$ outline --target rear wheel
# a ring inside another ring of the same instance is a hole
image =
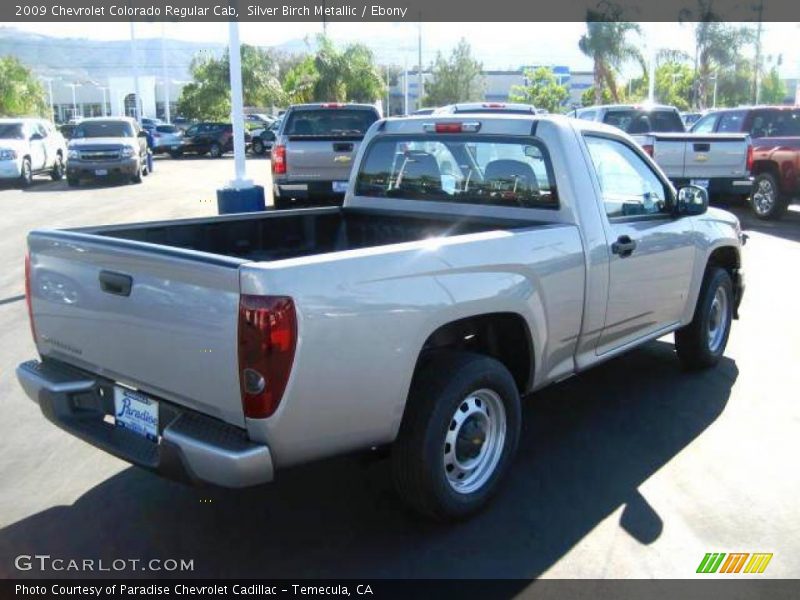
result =
[[[59,181],[63,178],[65,170],[63,161],[63,157],[59,152],[56,156],[51,174],[51,179],[54,181]]]
[[[502,478],[509,468],[517,447],[520,428],[520,403],[518,390],[512,376],[503,364],[489,357],[466,353],[447,353],[428,359],[415,376],[398,437],[392,449],[392,465],[396,487],[405,501],[418,512],[438,520],[452,520],[466,517],[483,507],[496,491]]]
[[[776,178],[771,173],[762,173],[755,177],[751,199],[751,203],[754,213],[759,219],[770,220],[781,218],[788,208],[788,199],[782,194]]]
[[[216,158],[221,157],[223,153],[221,145],[217,143],[213,143],[209,149],[209,153],[211,157]]]
[[[717,266],[707,271],[703,282],[692,322],[675,332],[676,350],[679,358],[687,369],[701,369],[715,366],[722,356],[726,347],[732,322],[734,296],[731,278],[727,271]]]
[[[180,158],[183,156],[183,152],[179,150],[174,150],[169,152],[171,158],[176,159]]]
[[[78,187],[80,182],[78,177],[67,177],[67,185],[70,187]]]
[[[30,158],[25,157],[22,162],[20,175],[19,179],[19,183],[20,187],[24,188],[28,188],[32,183],[33,178],[32,169]]]
[[[260,138],[255,138],[252,143],[252,149],[254,154],[261,155],[265,154],[266,149],[264,144]]]

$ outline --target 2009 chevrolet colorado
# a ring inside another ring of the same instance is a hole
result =
[[[623,131],[599,124],[548,116],[451,115],[379,120],[370,129],[357,155],[344,206],[60,231],[34,231],[29,235],[26,283],[32,330],[41,359],[18,366],[18,380],[52,422],[90,443],[145,468],[225,486],[244,486],[268,482],[284,467],[340,453],[390,444],[396,484],[407,501],[419,511],[440,518],[460,518],[478,509],[492,495],[513,459],[520,431],[520,397],[674,330],[678,357],[690,368],[712,367],[722,355],[743,290],[739,223],[731,214],[708,208],[706,191],[690,187],[676,192],[654,162]]]

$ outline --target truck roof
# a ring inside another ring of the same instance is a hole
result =
[[[369,109],[377,111],[376,107],[373,104],[359,103],[326,102],[327,103],[309,103],[292,105],[286,110],[298,110],[328,108],[334,109],[338,108],[355,109]]]
[[[643,103],[631,104],[618,104],[594,105],[582,107],[577,110],[589,110],[587,109],[597,110],[601,109],[606,110],[642,110],[646,111],[663,110],[677,111],[676,107],[669,105],[655,104],[644,102]]]

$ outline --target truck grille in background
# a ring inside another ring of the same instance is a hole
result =
[[[114,161],[120,158],[120,150],[104,150],[102,151],[81,151],[80,154],[81,160],[100,162],[105,161]]]

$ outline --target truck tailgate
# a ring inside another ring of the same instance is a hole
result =
[[[175,250],[144,243],[119,240],[84,233],[39,231],[29,234],[31,300],[38,348],[43,357],[51,357],[241,427],[244,423],[238,380],[237,341],[239,289],[238,260],[185,250]]]
[[[712,135],[694,134],[652,134],[654,139],[654,158],[670,178],[690,178],[704,179],[745,177],[749,175],[747,168],[747,159],[749,140],[747,134],[716,134]]]
[[[327,181],[348,181],[350,173],[352,162],[360,144],[359,140],[343,138],[313,139],[307,139],[291,136],[286,146],[286,155],[287,173],[293,178]]]

